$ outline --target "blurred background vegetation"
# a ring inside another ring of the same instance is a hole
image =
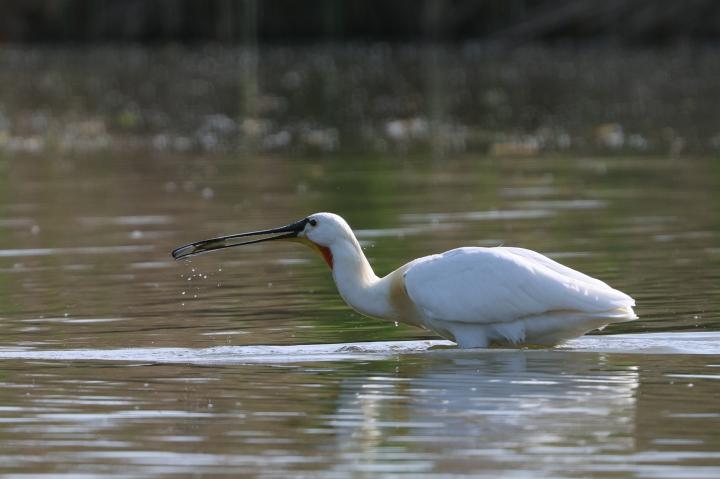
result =
[[[621,0],[451,0],[397,1],[369,0],[314,0],[301,2],[290,0],[152,0],[26,0],[22,1],[2,0],[0,4],[3,14],[0,18],[0,42],[51,42],[60,41],[83,42],[113,41],[132,42],[240,42],[255,38],[272,42],[333,40],[380,40],[411,41],[428,38],[449,40],[546,41],[605,40],[636,44],[658,44],[680,40],[717,40],[720,35],[720,4],[711,0],[642,0],[630,2]]]
[[[715,46],[720,35],[720,3],[707,0],[629,2],[613,0],[404,1],[172,0],[29,0],[21,2],[0,0],[0,152],[128,150],[135,148],[168,151],[245,151],[311,153],[432,151],[435,156],[470,151],[499,156],[530,156],[545,152],[646,154],[720,151],[720,110],[715,107],[720,96],[720,63]]]

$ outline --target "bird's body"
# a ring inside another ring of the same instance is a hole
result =
[[[339,292],[347,304],[364,315],[403,323],[431,330],[464,348],[494,345],[554,345],[611,323],[635,319],[633,298],[600,281],[558,263],[536,252],[522,248],[500,247],[489,248],[465,247],[413,260],[382,278],[375,274],[352,231],[342,217],[329,213],[317,213],[300,222],[278,229],[258,233],[290,232],[282,237],[306,243],[320,252],[330,267]],[[195,243],[174,251],[175,258],[230,246],[227,240],[257,234],[249,233]]]

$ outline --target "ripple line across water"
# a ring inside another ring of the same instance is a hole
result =
[[[17,257],[40,256],[47,256],[59,254],[105,254],[122,253],[145,252],[153,251],[156,248],[152,245],[125,245],[121,246],[95,246],[85,247],[63,248],[42,248],[20,249],[0,249],[0,257]]]
[[[78,350],[14,351],[0,351],[0,359],[18,359],[64,361],[84,361],[88,360],[202,364],[293,363],[325,361],[376,360],[399,354],[428,354],[462,356],[514,351],[521,352],[525,350],[489,349],[457,349],[452,342],[441,340],[425,340],[421,341],[400,341],[268,346],[264,345],[236,346],[224,346],[198,349],[188,348],[134,348],[101,350],[85,349]],[[720,354],[720,333],[654,333],[630,335],[600,336],[587,336],[571,341],[560,347],[549,351],[576,352],[597,352],[627,354]]]

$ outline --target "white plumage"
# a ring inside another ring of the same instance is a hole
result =
[[[600,281],[567,267],[531,250],[506,247],[484,248],[466,247],[419,259],[411,263],[404,274],[406,292],[431,328],[456,341],[462,346],[484,346],[491,342],[548,345],[555,344],[614,321],[634,319],[632,298]]]
[[[205,240],[178,248],[172,254],[177,259],[217,249],[277,239],[288,239],[305,243],[320,253],[331,268],[339,293],[352,308],[366,315],[426,328],[458,343],[460,347],[486,347],[490,345],[554,345],[611,323],[635,319],[633,299],[603,282],[560,264],[536,252],[522,248],[502,247],[489,248],[467,247],[417,259],[380,278],[375,275],[351,229],[341,217],[331,213],[316,213],[298,222],[284,227]],[[280,236],[236,243],[236,238],[285,232]]]

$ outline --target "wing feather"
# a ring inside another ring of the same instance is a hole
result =
[[[404,274],[406,290],[411,299],[428,318],[475,323],[493,323],[506,322],[551,311],[559,311],[596,313],[634,306],[632,298],[600,281],[564,266],[536,252],[519,248],[498,247],[494,248],[477,248],[469,247],[455,249],[439,255],[430,256],[413,262]]]

